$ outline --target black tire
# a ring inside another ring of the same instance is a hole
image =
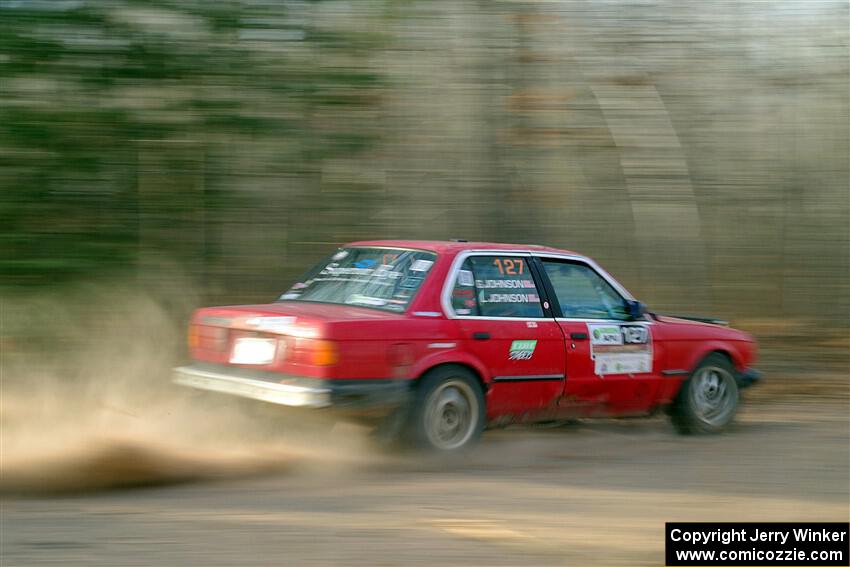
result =
[[[713,353],[704,358],[691,375],[683,384],[672,407],[671,420],[678,432],[684,434],[712,434],[721,432],[732,422],[737,411],[739,400],[739,391],[735,377],[735,368],[727,357],[718,353]]]
[[[483,391],[476,377],[466,368],[454,365],[446,365],[431,370],[422,377],[414,393],[407,418],[405,438],[416,448],[443,455],[460,454],[472,448],[478,441],[484,428],[486,415]]]

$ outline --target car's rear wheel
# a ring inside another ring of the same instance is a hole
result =
[[[409,438],[417,447],[445,454],[459,453],[469,449],[479,440],[485,421],[485,404],[482,389],[474,375],[468,370],[459,366],[445,366],[434,369],[423,376],[414,396],[413,405],[409,414],[408,431]]]
[[[674,425],[679,432],[684,434],[705,433],[717,433],[726,428],[733,420],[737,411],[739,399],[739,392],[734,375],[735,371],[729,359],[717,352],[706,357],[683,384],[672,409],[671,418]]]

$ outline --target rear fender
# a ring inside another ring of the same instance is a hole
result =
[[[419,377],[431,368],[443,364],[461,364],[471,367],[480,377],[483,382],[487,384],[491,381],[491,377],[485,365],[476,357],[467,352],[454,348],[445,348],[447,349],[434,350],[418,360],[411,369],[412,377]]]

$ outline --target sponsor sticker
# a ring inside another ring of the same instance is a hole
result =
[[[279,317],[253,317],[245,321],[246,325],[257,327],[259,330],[263,330],[275,332],[279,332],[284,331],[291,327],[296,321],[296,317],[290,316],[283,316]]]
[[[458,276],[458,283],[462,286],[470,287],[474,286],[474,280],[472,272],[468,270],[460,270]]]
[[[360,294],[352,294],[345,303],[354,304],[367,305],[372,306],[379,307],[387,305],[387,300],[380,298],[371,297]]]
[[[599,324],[588,324],[588,328],[592,345],[618,345],[623,344],[619,325]]]
[[[402,272],[384,270],[380,266],[376,269],[371,267],[366,268],[362,267],[346,268],[341,268],[331,265],[321,271],[319,275],[328,277],[317,278],[313,281],[345,281],[344,278],[348,276],[354,277],[359,276],[370,278],[370,277],[397,279],[403,276]]]
[[[511,345],[509,353],[509,360],[527,360],[531,359],[536,348],[537,340],[514,340]]]
[[[624,344],[643,344],[648,342],[649,333],[646,327],[642,325],[622,325],[620,328]]]
[[[647,354],[616,354],[612,353],[597,356],[594,365],[596,375],[621,374],[631,374],[651,372],[651,357]]]
[[[342,259],[348,256],[348,251],[345,250],[341,250],[332,256],[332,260],[337,261]]]
[[[535,289],[535,285],[532,280],[522,279],[486,279],[482,280],[475,280],[475,286],[480,289]]]
[[[480,302],[483,303],[535,303],[539,302],[539,296],[535,293],[515,293],[511,294],[505,293],[494,293],[485,297],[483,293]]]
[[[410,268],[411,271],[427,272],[430,269],[434,262],[429,260],[421,259],[414,261]]]
[[[652,358],[651,337],[649,329],[645,324],[587,324],[591,345],[591,357],[594,362],[594,373],[600,376],[615,374],[628,374],[647,373],[652,371]]]

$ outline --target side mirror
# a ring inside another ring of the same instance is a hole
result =
[[[626,304],[628,312],[632,320],[638,320],[643,318],[647,311],[646,305],[639,301],[635,300],[627,300]]]

